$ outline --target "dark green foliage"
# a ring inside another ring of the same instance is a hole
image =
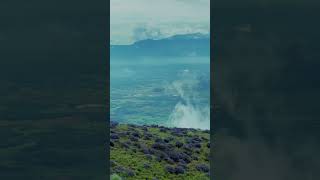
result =
[[[110,180],[122,180],[122,179],[119,175],[115,174],[113,174],[110,176]]]
[[[113,141],[113,146],[110,146],[111,150],[110,158],[111,162],[111,172],[116,173],[129,180],[132,179],[150,179],[154,178],[161,179],[183,179],[188,180],[197,179],[209,179],[208,173],[209,167],[208,155],[211,149],[206,146],[209,142],[209,132],[205,131],[192,129],[170,128],[155,126],[138,126],[121,124],[119,125],[111,126],[111,137],[117,136],[120,138]],[[177,136],[171,135],[178,132],[186,135],[183,136]],[[135,137],[134,141],[132,141],[132,137]],[[198,166],[203,168],[201,169],[197,168]],[[187,146],[188,148],[183,148]]]

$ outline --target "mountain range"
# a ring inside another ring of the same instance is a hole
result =
[[[138,41],[130,45],[110,45],[110,54],[111,58],[121,58],[144,57],[153,56],[159,57],[172,56],[176,56],[180,57],[185,56],[210,56],[210,34],[193,33],[195,34],[189,34],[177,35],[162,39],[159,40],[149,39]]]

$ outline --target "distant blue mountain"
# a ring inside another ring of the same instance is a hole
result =
[[[142,57],[146,57],[153,56],[151,57],[176,56],[210,56],[210,35],[208,34],[194,33],[196,34],[191,34],[177,35],[167,38],[158,40],[154,40],[150,39],[138,41],[133,44],[129,45],[111,45],[110,53],[112,58],[117,58],[121,57],[123,58]]]

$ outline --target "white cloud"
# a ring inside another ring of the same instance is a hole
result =
[[[180,33],[198,31],[209,30],[210,14],[210,0],[110,0],[111,12],[111,41],[125,44],[131,43],[136,40],[137,36],[134,32],[140,28],[144,28],[146,32],[152,33],[157,32],[159,33],[154,36],[163,36],[170,35],[173,33]],[[146,37],[150,36],[146,33]]]

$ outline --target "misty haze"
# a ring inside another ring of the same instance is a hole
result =
[[[146,124],[150,125],[153,124],[174,127],[209,129],[210,125],[210,113],[209,109],[210,99],[210,58],[208,54],[209,48],[202,48],[198,50],[196,47],[209,46],[209,36],[200,34],[189,34],[187,35],[181,35],[156,41],[152,40],[146,40],[137,42],[131,45],[123,46],[111,46],[111,95],[111,120],[123,123],[136,124],[141,125]],[[195,47],[186,46],[185,41],[187,41]],[[164,48],[156,48],[162,44]],[[176,49],[180,43],[182,47]],[[155,52],[162,51],[159,55]],[[150,56],[141,56],[146,54]]]

